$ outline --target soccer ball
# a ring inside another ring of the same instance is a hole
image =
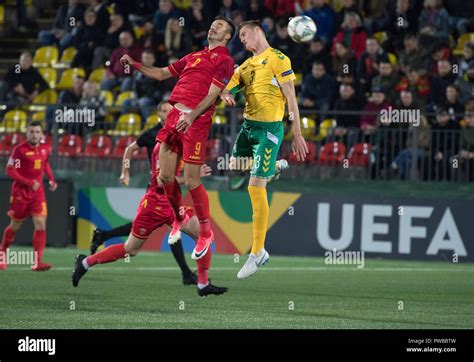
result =
[[[304,42],[308,42],[312,40],[317,31],[316,25],[310,17],[306,16],[297,16],[290,19],[287,29],[289,35],[292,40],[298,43]]]

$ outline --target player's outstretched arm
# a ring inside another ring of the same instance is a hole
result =
[[[137,144],[135,140],[133,143],[126,147],[123,157],[122,162],[122,168],[120,177],[120,181],[124,186],[128,186],[129,185],[130,177],[129,173],[130,165],[131,160],[134,152],[140,148]]]
[[[125,66],[129,65],[143,74],[148,77],[156,79],[160,81],[165,80],[172,77],[172,73],[167,68],[163,68],[143,65],[140,62],[133,60],[127,53],[120,58],[121,65]]]
[[[294,84],[292,80],[281,84],[281,88],[284,95],[286,99],[288,104],[289,118],[292,123],[293,138],[292,147],[293,153],[295,154],[298,161],[304,161],[309,151],[308,150],[307,145],[302,135],[301,131],[299,110],[298,108],[295,91]]]

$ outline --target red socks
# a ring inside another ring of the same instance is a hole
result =
[[[196,261],[197,265],[198,275],[198,283],[200,284],[204,284],[204,285],[208,283],[208,274],[211,262],[211,255],[212,253],[210,247],[209,249],[205,256],[200,259]]]
[[[37,265],[41,263],[44,251],[46,244],[46,231],[44,230],[35,230],[33,234],[33,248],[36,254],[37,259],[36,262]]]
[[[181,212],[181,201],[182,197],[180,185],[178,183],[175,178],[174,183],[162,184],[169,202],[175,214],[176,218],[180,221],[184,220],[185,214]]]
[[[115,244],[117,245],[112,245],[104,249],[98,253],[87,257],[86,262],[89,267],[98,264],[108,263],[116,261],[116,260],[125,258],[126,254],[125,248],[125,244]]]
[[[199,236],[204,238],[208,238],[211,234],[210,217],[209,204],[209,200],[208,195],[203,185],[201,183],[199,186],[189,191],[193,200],[194,208],[200,224],[200,231]]]
[[[6,251],[9,247],[13,241],[16,233],[12,230],[10,226],[7,226],[3,234],[2,243],[0,247],[0,251]]]

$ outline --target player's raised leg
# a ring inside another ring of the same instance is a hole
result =
[[[24,221],[16,221],[11,219],[10,223],[5,229],[3,233],[2,242],[0,246],[0,253],[4,253],[0,261],[0,270],[6,270],[8,265],[7,264],[6,256],[5,254],[10,246],[14,240],[16,234],[20,229]]]

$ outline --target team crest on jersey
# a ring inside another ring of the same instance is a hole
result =
[[[261,64],[265,66],[267,63],[268,65],[268,58],[266,58],[262,60],[261,63]]]

